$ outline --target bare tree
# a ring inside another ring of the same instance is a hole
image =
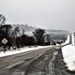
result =
[[[50,43],[51,39],[49,34],[46,34],[46,39],[48,43],[49,41]]]
[[[19,34],[19,27],[16,27],[12,33],[14,37],[17,37]]]
[[[4,15],[0,14],[0,26],[5,25],[5,23],[6,19]]]
[[[44,42],[44,36],[45,30],[43,29],[39,29],[41,28],[37,29],[33,32],[34,36],[35,39],[38,45],[42,45]]]

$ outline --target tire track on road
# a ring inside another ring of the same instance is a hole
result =
[[[47,75],[49,70],[48,67],[48,65],[53,56],[53,54],[55,50],[53,49],[51,50],[50,50],[37,59],[35,60],[31,63],[30,62],[30,66],[29,64],[27,68],[25,71],[25,75]]]

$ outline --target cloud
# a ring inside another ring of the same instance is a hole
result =
[[[75,20],[74,22],[75,16],[75,0],[0,0],[0,13],[5,14],[6,17],[8,22],[13,23],[27,23],[31,25],[37,26],[38,25],[42,27],[49,28],[49,27],[53,29],[53,28],[56,29],[54,28],[59,29],[69,29],[69,30],[74,28]]]

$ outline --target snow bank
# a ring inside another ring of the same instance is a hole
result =
[[[4,54],[4,52],[0,52],[0,57],[2,57],[12,55],[20,53],[29,51],[38,49],[52,47],[50,46],[38,46],[36,47],[27,48],[25,47],[26,48],[21,48],[18,50],[12,51],[14,50],[8,51],[7,50]]]
[[[68,45],[62,48],[62,52],[64,59],[63,59],[66,64],[66,66],[67,66],[69,70],[74,71],[75,71],[75,46],[72,46],[71,44],[69,45]]]
[[[72,39],[72,44],[67,45],[62,48],[62,52],[63,56],[64,59],[63,59],[66,64],[65,67],[66,65],[68,70],[69,69],[71,71],[75,71],[75,49],[74,42],[75,44],[74,39],[74,35],[72,33],[71,37],[72,37],[71,41]],[[69,35],[65,43],[63,44],[69,43],[70,39],[70,37]]]

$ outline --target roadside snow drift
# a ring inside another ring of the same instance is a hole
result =
[[[66,66],[68,70],[73,71],[75,71],[75,51],[74,40],[74,36],[73,33],[71,37],[72,37],[72,44],[64,46],[62,49],[62,54],[64,59],[63,59],[66,64],[65,66]],[[65,41],[67,41],[71,38],[68,37],[69,38]]]
[[[69,45],[68,45],[62,48],[63,57],[65,58],[63,59],[66,64],[66,66],[67,66],[69,70],[74,71],[75,71],[75,46]]]
[[[13,51],[13,50],[8,51],[4,52],[0,52],[0,57],[2,57],[12,55],[25,52],[35,50],[44,48],[53,47],[51,46],[36,46],[38,47],[34,47],[28,48],[30,47],[26,48],[27,47],[24,48],[20,48],[18,51],[18,49]]]

